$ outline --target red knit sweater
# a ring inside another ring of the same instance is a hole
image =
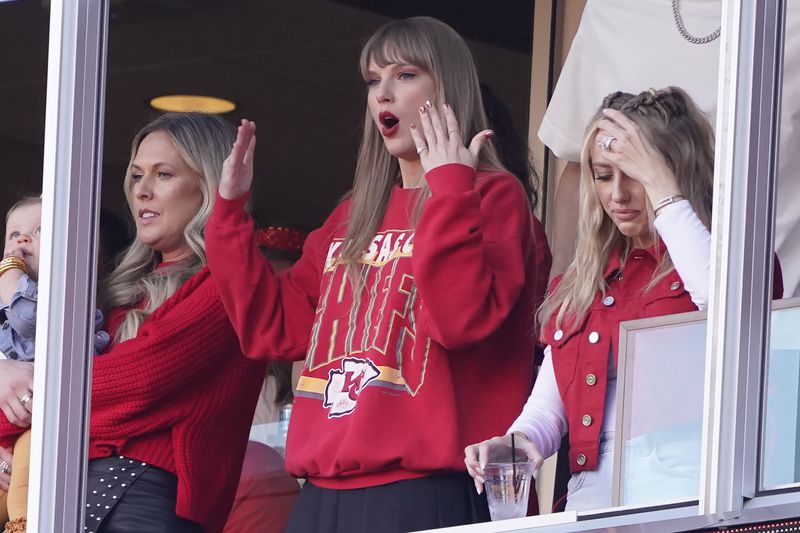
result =
[[[338,258],[346,230],[349,202],[342,202],[320,229],[309,235],[297,265],[275,277],[254,242],[252,221],[242,208],[246,198],[228,202],[218,196],[206,235],[209,264],[246,356],[259,358],[307,359],[295,398],[287,445],[287,469],[323,487],[344,489],[373,486],[448,471],[464,471],[463,452],[465,445],[504,432],[524,404],[533,383],[534,313],[545,289],[551,256],[537,222],[536,231],[522,187],[512,175],[499,172],[476,172],[464,165],[445,165],[426,175],[432,193],[415,228],[409,221],[419,191],[395,187],[377,233],[362,258],[364,287],[357,304]]]
[[[119,344],[93,361],[92,401],[89,457],[97,458],[119,453],[168,470],[178,476],[177,515],[200,524],[208,533],[221,532],[233,502],[256,401],[265,373],[265,365],[247,360],[241,355],[235,335],[221,303],[216,286],[208,270],[204,268],[186,282],[142,324],[136,337]],[[114,310],[109,316],[110,331],[117,326],[125,310]]]
[[[29,428],[21,428],[9,422],[6,416],[0,411],[0,447],[7,448],[11,448],[16,440],[16,438]]]

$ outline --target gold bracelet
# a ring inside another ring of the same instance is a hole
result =
[[[22,270],[26,275],[28,272],[28,267],[26,262],[21,258],[14,256],[9,256],[0,261],[0,276],[6,272],[10,270],[17,269]]]

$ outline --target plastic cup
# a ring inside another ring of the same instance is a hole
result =
[[[487,463],[484,469],[485,478],[484,487],[486,492],[491,519],[494,521],[515,518],[525,517],[527,513],[531,479],[533,471],[531,462]]]

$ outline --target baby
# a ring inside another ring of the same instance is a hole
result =
[[[0,358],[33,361],[36,326],[41,218],[41,197],[26,197],[16,203],[7,213],[3,257],[0,266]],[[7,448],[13,445],[13,464],[2,461],[0,468],[2,472],[11,474],[8,493],[0,492],[0,524],[7,518],[6,529],[8,533],[25,531],[28,482],[28,471],[30,440],[30,431],[20,428],[12,432],[0,431],[0,446]],[[99,330],[103,320],[102,312],[95,310],[94,354],[102,353],[109,343],[109,333]],[[18,399],[23,407],[30,411],[29,404],[33,397],[31,390]]]

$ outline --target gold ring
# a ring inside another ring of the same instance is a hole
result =
[[[447,131],[448,135],[450,135],[454,133],[456,133],[460,134],[460,130],[456,128],[452,128],[454,129],[450,129]]]

